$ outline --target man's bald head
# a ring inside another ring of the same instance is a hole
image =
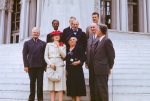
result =
[[[91,27],[91,31],[93,32],[94,35],[96,33],[98,26],[96,23],[92,23],[90,27]]]

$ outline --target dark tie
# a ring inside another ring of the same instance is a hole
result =
[[[94,47],[94,54],[95,52],[97,47],[100,41],[99,39],[95,44]]]

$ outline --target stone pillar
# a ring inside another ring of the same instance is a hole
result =
[[[27,23],[28,28],[27,35],[28,33],[27,37],[31,35],[30,33],[33,33],[31,32],[32,28],[36,26],[36,19],[37,15],[36,17],[37,12],[36,14],[37,10],[37,5],[36,1],[38,0],[28,0],[31,2],[29,3],[28,1],[29,5],[29,11],[26,12],[29,14],[29,18],[27,20],[28,25]],[[46,12],[49,13],[51,12]]]
[[[119,14],[120,16],[119,12],[120,14],[119,9],[119,0],[112,0],[111,3],[112,7],[111,5],[111,28],[114,29],[118,30],[119,32],[120,28],[120,18]]]
[[[148,27],[147,32],[150,33],[150,0],[147,0],[147,4],[146,2],[147,6],[147,29]]]
[[[12,15],[11,17],[13,11],[12,10],[14,2],[13,0],[8,0],[7,3],[8,12],[8,16],[7,29],[6,42],[6,44],[9,44],[10,43],[11,35],[11,19]]]
[[[100,6],[101,2],[100,4],[101,0],[95,0],[94,5],[94,11],[100,14]]]
[[[41,19],[42,7],[42,0],[37,0],[37,16],[36,23],[36,27],[39,27],[40,28],[41,23]]]
[[[138,0],[139,8],[139,32],[142,32],[147,33],[147,17],[146,4],[146,0]],[[148,0],[148,1],[149,1],[150,0]]]
[[[29,30],[29,6],[30,0],[26,0],[26,8],[27,6],[26,11],[26,19],[25,32],[25,38],[29,37],[28,36]]]
[[[143,7],[144,7],[143,11],[144,15],[143,13],[144,19],[143,18],[144,25],[144,33],[147,33],[147,11],[146,7],[147,9],[146,4],[146,0],[142,0],[143,2]]]
[[[120,0],[120,8],[119,6],[120,10],[120,24],[121,26],[120,27],[121,31],[125,31],[124,32],[128,31],[128,10],[127,6],[128,6],[127,0]]]
[[[100,10],[101,12],[100,8],[101,4],[101,0],[95,0],[94,5],[94,11],[99,13],[100,16],[101,14],[101,13]],[[101,20],[99,18],[99,23],[101,23]],[[92,15],[92,14],[91,13],[91,15]]]
[[[1,23],[0,26],[1,24],[0,29],[0,44],[3,44],[4,42],[4,35],[5,21],[5,12],[6,4],[6,0],[0,0],[0,4],[1,16],[1,20],[0,18],[1,22],[0,20]]]
[[[27,5],[26,4],[26,0],[21,0],[21,8],[20,21],[20,28],[19,37],[19,41],[20,41],[24,40],[25,36],[26,32],[25,34],[26,20],[26,16],[27,18],[26,13]]]

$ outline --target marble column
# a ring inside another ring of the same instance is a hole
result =
[[[19,41],[23,41],[25,37],[26,32],[25,34],[26,20],[27,15],[26,17],[26,11],[27,5],[26,4],[26,0],[21,0],[21,8],[20,21],[20,28],[19,37]]]
[[[30,0],[26,0],[26,8],[27,6],[26,11],[26,19],[25,32],[25,38],[29,37],[28,36],[29,30],[29,6]]]
[[[101,0],[93,0],[95,1],[94,4],[94,11],[98,13],[99,13],[99,16],[101,14],[100,10],[101,12],[100,8],[101,4]],[[99,18],[99,23],[101,23],[101,20]],[[91,15],[92,15],[92,14],[91,13]]]
[[[13,0],[8,0],[7,3],[8,1],[7,5],[8,9],[8,16],[7,29],[6,42],[6,44],[9,44],[10,43],[11,35],[11,19],[13,10],[12,10],[14,2]]]
[[[41,23],[41,19],[42,7],[42,0],[37,0],[37,16],[36,23],[36,27],[39,27],[40,28]]]
[[[128,31],[128,10],[127,6],[128,6],[127,0],[120,0],[120,24],[121,26],[120,27],[121,31],[125,32]]]
[[[147,0],[147,4],[146,2],[147,6],[147,29],[148,27],[147,32],[150,33],[150,0]]]
[[[112,5],[111,8],[111,28],[119,31],[120,29],[120,14],[119,10],[120,12],[119,7],[119,0],[112,0],[111,5]]]
[[[27,37],[31,35],[32,31],[32,28],[36,26],[36,19],[37,15],[36,17],[37,11],[37,0],[30,0],[29,7],[29,11],[26,12],[29,13],[29,17],[27,21],[28,23],[27,27],[28,25],[28,33],[27,31],[28,36]],[[46,12],[49,13],[51,12]]]
[[[1,19],[0,23],[1,22],[0,26],[1,24],[0,29],[0,44],[3,44],[4,42],[4,37],[5,23],[5,12],[6,8],[5,10],[6,6],[6,0],[0,0],[0,7],[1,13],[1,17],[0,21]]]
[[[142,32],[147,33],[147,17],[146,4],[146,0],[138,0],[139,6],[139,32]]]
[[[144,21],[143,19],[144,25],[144,33],[147,33],[147,11],[146,7],[147,9],[146,4],[146,0],[142,0],[144,5],[143,7],[144,7],[143,11],[144,9],[143,14],[144,12],[143,16],[144,14]]]

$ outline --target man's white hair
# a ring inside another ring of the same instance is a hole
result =
[[[97,27],[99,26],[95,23],[92,23],[91,26],[95,26]]]
[[[70,39],[68,41],[72,38],[74,38],[77,42],[78,39],[75,37],[74,36],[70,37]]]
[[[40,33],[40,29],[37,27],[33,27],[32,30],[32,32],[36,32]]]
[[[73,20],[73,23],[77,22],[79,24],[78,20]]]

